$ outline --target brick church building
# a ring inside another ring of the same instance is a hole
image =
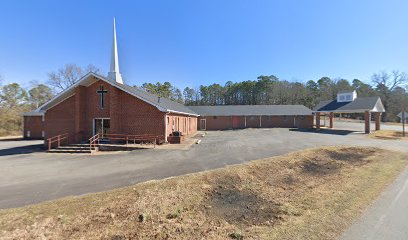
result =
[[[160,98],[143,90],[123,84],[93,73],[89,73],[73,85],[64,91],[32,113],[26,114],[24,122],[25,130],[25,137],[46,139],[61,134],[68,133],[68,143],[75,143],[85,142],[92,136],[98,133],[131,134],[150,134],[163,137],[166,142],[169,135],[175,131],[179,131],[186,135],[194,134],[197,130],[197,114],[183,105],[164,98]]]
[[[129,86],[123,83],[119,70],[115,23],[110,71],[107,78],[91,72],[84,76],[74,84],[34,111],[24,114],[24,138],[42,138],[47,139],[62,134],[68,133],[68,143],[79,143],[88,141],[90,137],[98,133],[109,134],[119,134],[136,135],[149,134],[157,136],[163,136],[165,143],[170,134],[175,131],[182,132],[184,136],[194,134],[197,130],[197,114],[184,105],[147,92],[139,88]]]

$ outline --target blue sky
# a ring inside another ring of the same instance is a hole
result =
[[[369,1],[345,0],[292,0],[270,1],[250,0],[202,0],[186,1],[170,0],[156,1],[152,0],[138,1],[29,1],[1,0],[0,5],[0,73],[7,82],[18,82],[28,87],[30,81],[46,82],[47,73],[71,62],[80,65],[94,64],[104,72],[108,72],[112,37],[112,18],[116,16],[120,67],[123,76],[128,85],[140,85],[145,82],[169,81],[180,88],[217,82],[223,84],[227,81],[240,81],[254,79],[260,75],[276,75],[282,79],[303,82],[325,76],[350,79],[358,78],[368,82],[375,71],[399,69],[408,73],[408,1],[399,0]]]

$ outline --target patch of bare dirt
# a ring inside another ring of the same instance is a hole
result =
[[[272,225],[283,219],[281,217],[287,213],[281,208],[281,204],[275,202],[271,200],[264,199],[256,192],[238,189],[235,185],[225,185],[221,184],[217,186],[206,196],[208,200],[204,202],[204,208],[206,213],[213,218],[223,219],[231,224],[236,224],[240,226],[245,225],[251,226],[252,225]]]
[[[299,162],[302,166],[303,172],[310,174],[321,175],[334,174],[339,172],[343,167],[361,165],[367,164],[369,160],[367,160],[378,152],[374,149],[370,148],[363,149],[365,148],[348,147],[350,148],[344,148],[337,151],[331,151],[326,149],[316,152],[316,155],[304,160]]]
[[[303,162],[302,165],[303,172],[310,174],[319,175],[333,174],[338,172],[341,168],[341,163],[333,162],[325,162],[319,161],[321,162],[316,162],[308,160],[308,161]]]

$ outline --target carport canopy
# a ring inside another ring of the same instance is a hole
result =
[[[334,128],[334,113],[363,113],[365,121],[365,133],[371,133],[370,125],[371,115],[374,114],[375,124],[375,129],[380,130],[381,115],[385,110],[384,106],[380,98],[381,97],[363,97],[361,98],[356,98],[351,101],[340,101],[336,100],[324,101],[320,102],[313,110],[316,116],[316,128],[319,129],[321,128],[320,117],[323,114],[329,114],[330,118],[330,128]]]

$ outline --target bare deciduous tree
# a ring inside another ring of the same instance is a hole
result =
[[[378,87],[378,85],[382,85],[386,87],[391,91],[395,89],[396,87],[405,86],[408,82],[408,76],[405,72],[401,72],[397,70],[393,70],[390,74],[385,71],[378,73],[373,74],[372,79],[373,83],[375,83]]]
[[[94,65],[93,64],[89,64],[85,69],[85,73],[91,72],[95,73],[100,74],[100,69]]]
[[[56,89],[61,91],[64,90],[72,85],[77,81],[85,74],[89,72],[99,73],[99,69],[93,65],[89,65],[85,68],[80,67],[75,64],[67,64],[62,68],[58,69],[57,71],[53,71],[48,74],[49,79],[48,83]]]

